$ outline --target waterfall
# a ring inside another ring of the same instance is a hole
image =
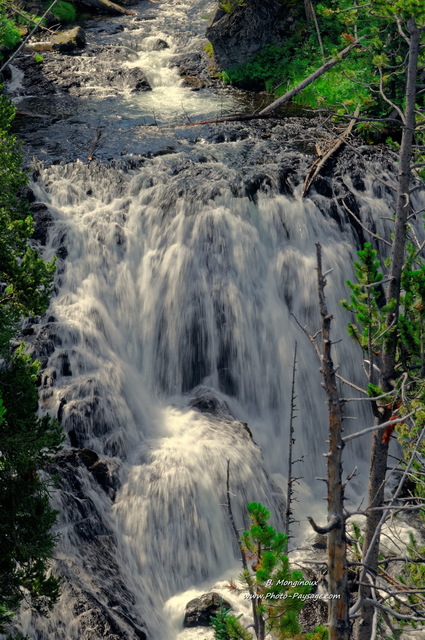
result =
[[[209,630],[180,632],[184,606],[193,597],[241,571],[225,508],[227,460],[238,527],[246,526],[246,502],[258,500],[270,507],[276,525],[282,527],[294,343],[298,342],[296,454],[305,458],[300,468],[302,505],[297,514],[302,526],[294,534],[301,537],[307,532],[306,515],[326,518],[316,476],[323,476],[327,420],[318,359],[296,321],[314,334],[319,327],[315,264],[315,242],[322,244],[324,269],[330,270],[326,295],[334,320],[335,359],[343,376],[364,385],[359,348],[345,337],[348,318],[339,301],[347,296],[345,280],[353,277],[352,262],[364,236],[338,201],[338,195],[350,198],[359,218],[378,233],[389,235],[393,195],[374,176],[378,173],[390,181],[393,168],[387,158],[371,157],[368,174],[356,166],[356,181],[350,175],[359,159],[348,151],[335,170],[335,182],[302,200],[301,182],[312,159],[305,150],[320,125],[303,123],[239,125],[147,133],[155,152],[138,156],[140,130],[118,130],[125,137],[125,155],[108,162],[79,159],[49,166],[36,161],[32,188],[38,203],[46,205],[51,219],[45,257],[58,256],[56,291],[45,319],[32,327],[31,347],[43,364],[40,392],[41,410],[59,417],[67,437],[66,449],[52,468],[62,480],[52,499],[60,512],[54,570],[62,576],[62,598],[49,619],[22,612],[19,629],[38,640],[96,640],[101,637],[168,640],[212,637]],[[156,65],[150,65],[153,33],[145,27],[135,56],[122,64],[145,69],[154,91],[133,98],[128,110],[141,109],[139,125],[147,121],[154,104],[161,122],[169,120],[179,96],[160,109],[167,91],[186,96],[192,115],[217,109],[224,99],[207,89],[204,111],[198,109],[203,95],[183,87],[169,64],[185,37],[188,11],[194,35],[188,46],[196,50],[202,3],[162,5],[164,19],[154,35],[168,40],[170,47],[158,53]],[[346,446],[346,474],[357,464],[361,474],[348,485],[347,494],[354,502],[364,489],[365,445],[355,441]],[[368,425],[372,417],[364,406],[351,410],[346,430]],[[114,102],[100,103],[106,121]],[[173,11],[174,34],[164,30]],[[159,139],[167,141],[157,156]],[[139,32],[131,30],[132,43]]]

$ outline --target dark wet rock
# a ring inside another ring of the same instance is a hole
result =
[[[321,195],[327,198],[332,198],[333,194],[332,184],[330,179],[319,175],[315,179],[313,184],[316,192]]]
[[[72,29],[51,36],[52,49],[62,52],[69,52],[79,48],[83,48],[86,44],[86,39],[85,32],[81,27],[77,26]]]
[[[92,450],[87,448],[82,449],[75,453],[84,464],[88,468],[89,468],[98,462],[99,458],[98,454]],[[74,454],[74,452],[71,453]]]
[[[163,50],[169,48],[169,44],[164,40],[159,38],[152,44],[152,50],[154,51],[158,51]]]
[[[64,398],[62,398],[59,403],[59,405],[57,413],[57,419],[60,425],[62,423],[63,417],[64,408],[66,404],[66,399]]]
[[[205,34],[212,44],[216,61],[222,69],[227,69],[244,63],[267,44],[281,43],[293,23],[294,8],[286,5],[291,3],[280,2],[276,0],[263,0],[259,2],[255,0],[249,0],[238,5],[228,14],[223,9],[219,8]]]
[[[61,375],[66,376],[64,377],[72,376],[72,373],[69,358],[68,352],[65,350],[57,356],[57,360],[59,368]]]
[[[135,67],[127,70],[127,76],[129,87],[131,91],[150,91],[151,87],[148,82],[146,76],[142,70],[142,69]]]
[[[68,470],[71,467],[78,468],[81,464],[86,468],[108,496],[114,500],[119,483],[117,472],[118,468],[115,462],[99,456],[94,450],[87,448],[78,449],[66,450],[60,453],[56,458],[54,464],[63,468],[64,464]]]
[[[216,592],[203,594],[203,595],[190,601],[186,606],[183,626],[186,627],[209,626],[211,616],[215,616],[221,608],[231,609],[231,605]]]
[[[184,80],[185,86],[195,89],[199,89],[217,84],[217,79],[211,75],[211,61],[205,52],[192,52],[175,56],[170,65],[177,68],[179,74]]]
[[[45,368],[40,374],[40,383],[42,387],[49,388],[53,386],[55,381],[57,377],[57,373],[55,369],[51,367],[47,368]]]
[[[52,216],[48,208],[45,204],[33,202],[31,205],[31,211],[34,222],[34,229],[32,239],[44,246],[46,245],[49,231],[52,224]]]
[[[327,536],[322,534],[317,534],[312,545],[313,548],[321,550],[326,550],[327,546]]]
[[[67,488],[61,498],[66,504],[66,521],[61,523],[66,526],[67,535],[78,548],[78,552],[72,557],[67,556],[54,560],[54,573],[61,576],[61,601],[58,605],[59,609],[63,606],[64,610],[59,615],[58,619],[65,618],[71,611],[83,640],[98,640],[103,637],[109,640],[146,640],[145,624],[137,617],[136,599],[120,574],[120,565],[116,555],[117,542],[109,520],[105,515],[106,505],[110,505],[110,498],[105,492],[100,492],[95,501],[87,494],[87,483],[93,478],[95,492],[97,480],[91,470],[100,461],[104,461],[92,449],[65,450],[58,454],[49,466],[47,471],[58,478],[60,484]],[[69,640],[69,628],[57,621],[44,638],[53,637],[57,640]],[[93,577],[100,588],[93,589]],[[112,470],[113,461],[105,461]],[[86,579],[89,572],[90,580]]]
[[[41,326],[40,326],[35,337],[28,346],[32,353],[38,358],[43,357],[50,357],[58,346],[62,346],[62,341],[58,333],[58,323],[47,323]]]
[[[34,203],[36,199],[33,191],[29,186],[25,186],[21,191],[21,197],[26,200],[30,203]]]
[[[116,35],[124,30],[124,26],[115,22],[110,22],[106,20],[98,20],[94,19],[85,22],[85,26],[87,30],[89,29],[91,33],[95,34],[95,33],[112,35]]]
[[[198,410],[202,413],[208,413],[218,417],[226,416],[230,416],[229,408],[226,402],[218,398],[209,388],[200,387],[194,390],[194,396],[190,401],[188,405]]]
[[[244,186],[245,195],[255,202],[256,200],[255,196],[260,189],[263,191],[272,186],[272,181],[269,175],[262,172],[257,172],[249,174],[245,177],[243,182]]]
[[[63,260],[65,260],[68,255],[68,251],[65,245],[61,245],[57,250],[56,253],[57,257]]]

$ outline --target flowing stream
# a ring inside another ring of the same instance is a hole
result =
[[[61,475],[61,487],[52,498],[60,511],[55,569],[62,577],[62,599],[48,619],[23,611],[19,628],[32,639],[66,640],[110,638],[168,640],[213,637],[210,629],[181,630],[186,602],[214,586],[246,616],[243,598],[226,593],[224,580],[241,572],[225,506],[227,460],[237,526],[246,526],[245,506],[251,499],[267,504],[281,528],[287,477],[288,428],[294,344],[298,342],[297,407],[295,456],[305,459],[295,470],[300,480],[293,547],[307,535],[306,514],[324,522],[323,486],[314,479],[324,475],[326,410],[316,355],[294,318],[314,334],[319,325],[315,276],[315,242],[322,244],[325,269],[332,269],[326,293],[334,321],[335,357],[344,376],[364,385],[358,349],[344,336],[348,317],[338,304],[347,294],[344,284],[363,236],[338,199],[346,197],[364,224],[385,235],[389,230],[393,194],[375,178],[376,173],[392,181],[392,162],[377,152],[362,163],[349,149],[335,167],[335,175],[304,200],[300,195],[303,178],[312,161],[311,147],[323,131],[317,122],[307,120],[170,129],[168,123],[200,119],[250,107],[247,96],[225,89],[202,88],[191,92],[172,65],[178,55],[203,51],[206,16],[214,7],[197,0],[136,7],[138,17],[155,16],[152,20],[121,19],[124,31],[109,33],[94,24],[87,37],[99,50],[63,59],[76,77],[91,76],[77,94],[56,92],[51,105],[21,88],[19,75],[10,87],[21,107],[55,115],[35,127],[21,125],[32,159],[33,191],[50,224],[45,256],[58,255],[56,292],[46,317],[27,331],[31,347],[42,360],[41,409],[59,417],[67,435],[66,449],[52,469]],[[346,474],[358,465],[359,475],[348,485],[347,494],[355,504],[364,487],[365,445],[355,441],[346,448]],[[370,414],[351,406],[347,429],[369,426]],[[135,68],[144,72],[153,90],[136,94],[130,89]],[[106,70],[120,68],[119,83],[104,81]],[[92,139],[98,129],[102,135],[92,155]],[[159,38],[169,46],[155,51]],[[117,25],[116,18],[99,24]]]

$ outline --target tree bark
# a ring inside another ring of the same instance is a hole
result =
[[[322,352],[321,356],[324,385],[327,398],[329,422],[329,447],[327,455],[327,482],[328,522],[327,544],[329,587],[329,594],[333,596],[328,602],[328,618],[329,640],[349,640],[350,636],[349,609],[349,597],[347,577],[347,568],[344,508],[344,490],[342,482],[342,453],[344,445],[342,439],[342,425],[343,421],[341,401],[337,387],[336,377],[331,354],[330,328],[332,317],[328,312],[324,291],[326,283],[322,270],[321,245],[316,243],[318,278],[319,306],[321,318]]]
[[[407,72],[405,118],[399,160],[398,184],[396,206],[396,219],[391,253],[390,280],[387,290],[387,302],[395,300],[395,309],[386,316],[386,327],[394,327],[389,330],[383,347],[380,377],[379,383],[384,392],[391,391],[394,387],[397,341],[397,322],[398,318],[402,271],[404,262],[406,241],[406,227],[410,204],[409,196],[411,169],[411,157],[415,123],[415,105],[417,86],[417,73],[420,39],[420,32],[414,20],[410,19],[407,25],[409,36],[409,55]],[[368,507],[379,507],[383,505],[388,453],[388,444],[382,441],[383,430],[374,432],[372,439],[368,493]],[[369,511],[367,516],[362,560],[372,574],[376,574],[378,568],[379,536],[374,536],[382,514],[378,511]],[[368,603],[360,608],[361,617],[356,621],[355,632],[356,640],[369,640],[371,636],[374,611],[374,604]],[[381,406],[381,416],[376,424],[383,423],[389,419],[391,410]],[[366,587],[359,587],[359,600],[370,597],[370,589]],[[363,570],[360,582],[366,583],[366,566]]]

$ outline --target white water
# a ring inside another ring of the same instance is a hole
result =
[[[303,496],[300,520],[316,510],[323,521],[322,505],[313,506],[322,489],[314,486],[314,476],[323,474],[326,414],[318,370],[311,348],[291,317],[290,312],[314,330],[318,327],[315,275],[315,242],[322,242],[325,268],[333,268],[327,303],[341,321],[335,324],[336,339],[344,335],[346,320],[337,303],[345,294],[342,282],[350,273],[353,240],[348,224],[343,233],[309,201],[262,195],[257,206],[247,198],[236,198],[224,187],[222,195],[211,201],[211,182],[198,177],[202,199],[193,194],[176,196],[181,178],[169,176],[176,158],[150,160],[143,169],[124,175],[116,170],[79,164],[45,170],[35,188],[37,198],[48,203],[56,221],[50,237],[52,254],[64,239],[69,255],[59,269],[60,289],[49,310],[56,319],[61,345],[50,358],[49,366],[57,368],[63,350],[67,350],[72,376],[59,376],[54,387],[44,392],[43,408],[55,413],[64,398],[63,423],[67,432],[73,428],[78,446],[85,446],[121,462],[122,486],[107,519],[117,538],[117,557],[128,585],[139,601],[138,610],[154,640],[171,640],[178,632],[161,609],[169,598],[201,583],[210,586],[234,565],[233,576],[239,571],[224,507],[226,460],[231,459],[232,492],[239,526],[243,524],[243,508],[249,500],[261,500],[275,510],[277,494],[264,472],[264,468],[284,490],[291,367],[295,340],[300,344],[298,377],[299,415],[296,425],[297,451],[307,458],[301,472],[310,488]],[[211,417],[188,407],[188,392],[200,384],[216,390],[217,397],[226,399],[234,416],[248,423],[265,459],[239,423]],[[338,346],[338,357],[347,376],[358,353],[348,340]],[[60,554],[72,559],[79,539],[63,537]],[[212,161],[201,166],[219,176],[232,170]],[[359,449],[347,448],[347,459],[362,459]],[[228,143],[224,154],[239,153],[236,143]],[[85,583],[93,583],[84,568]]]
[[[84,497],[72,498],[70,489],[54,497],[61,513],[58,568],[121,619],[124,586],[133,599],[127,603],[132,620],[147,627],[149,640],[186,640],[211,637],[210,631],[181,631],[184,606],[190,599],[240,571],[224,504],[227,460],[231,462],[231,484],[236,519],[242,528],[246,503],[252,499],[268,504],[278,525],[286,476],[290,385],[295,340],[299,345],[297,388],[296,454],[305,456],[297,535],[304,531],[307,513],[325,520],[321,489],[314,476],[323,476],[327,413],[315,354],[291,314],[314,333],[318,327],[315,272],[315,242],[322,244],[324,268],[333,269],[326,292],[329,308],[335,316],[334,340],[344,337],[347,317],[338,304],[347,294],[343,282],[350,276],[356,238],[347,219],[341,228],[318,209],[317,202],[327,209],[327,201],[260,193],[257,202],[233,194],[230,187],[247,170],[237,161],[253,147],[250,140],[202,145],[202,156],[185,152],[146,161],[141,169],[124,172],[111,168],[79,163],[43,169],[33,188],[38,200],[47,203],[54,217],[46,257],[50,257],[64,244],[69,255],[58,267],[58,290],[48,314],[54,318],[55,351],[49,355],[48,370],[57,373],[54,385],[42,388],[42,409],[56,415],[60,406],[64,428],[74,446],[92,448],[119,472],[121,484],[113,504],[84,467],[75,472]],[[59,640],[96,639],[84,625],[85,612],[75,611],[75,594],[66,587],[61,602],[50,620],[34,620],[28,613],[22,617],[22,630],[32,638]],[[166,67],[176,47],[168,33],[171,48],[158,53],[155,67],[147,36],[139,61],[154,85],[149,108],[172,110],[183,95],[187,101],[202,99],[177,84],[175,72]],[[365,193],[355,193],[365,225],[373,219],[382,234],[390,212],[390,200],[377,196],[370,179]],[[343,375],[362,383],[357,348],[346,339],[334,349]],[[229,406],[216,416],[198,412],[189,402],[207,391]],[[346,448],[346,473],[365,462],[361,445],[356,442]],[[353,481],[347,492],[354,499],[360,495],[363,482]],[[82,534],[82,527],[92,529],[93,549]],[[357,411],[357,425],[366,426],[370,417]],[[238,420],[249,424],[257,447]],[[70,371],[63,371],[63,357],[68,358]],[[133,637],[124,621],[121,626]]]

